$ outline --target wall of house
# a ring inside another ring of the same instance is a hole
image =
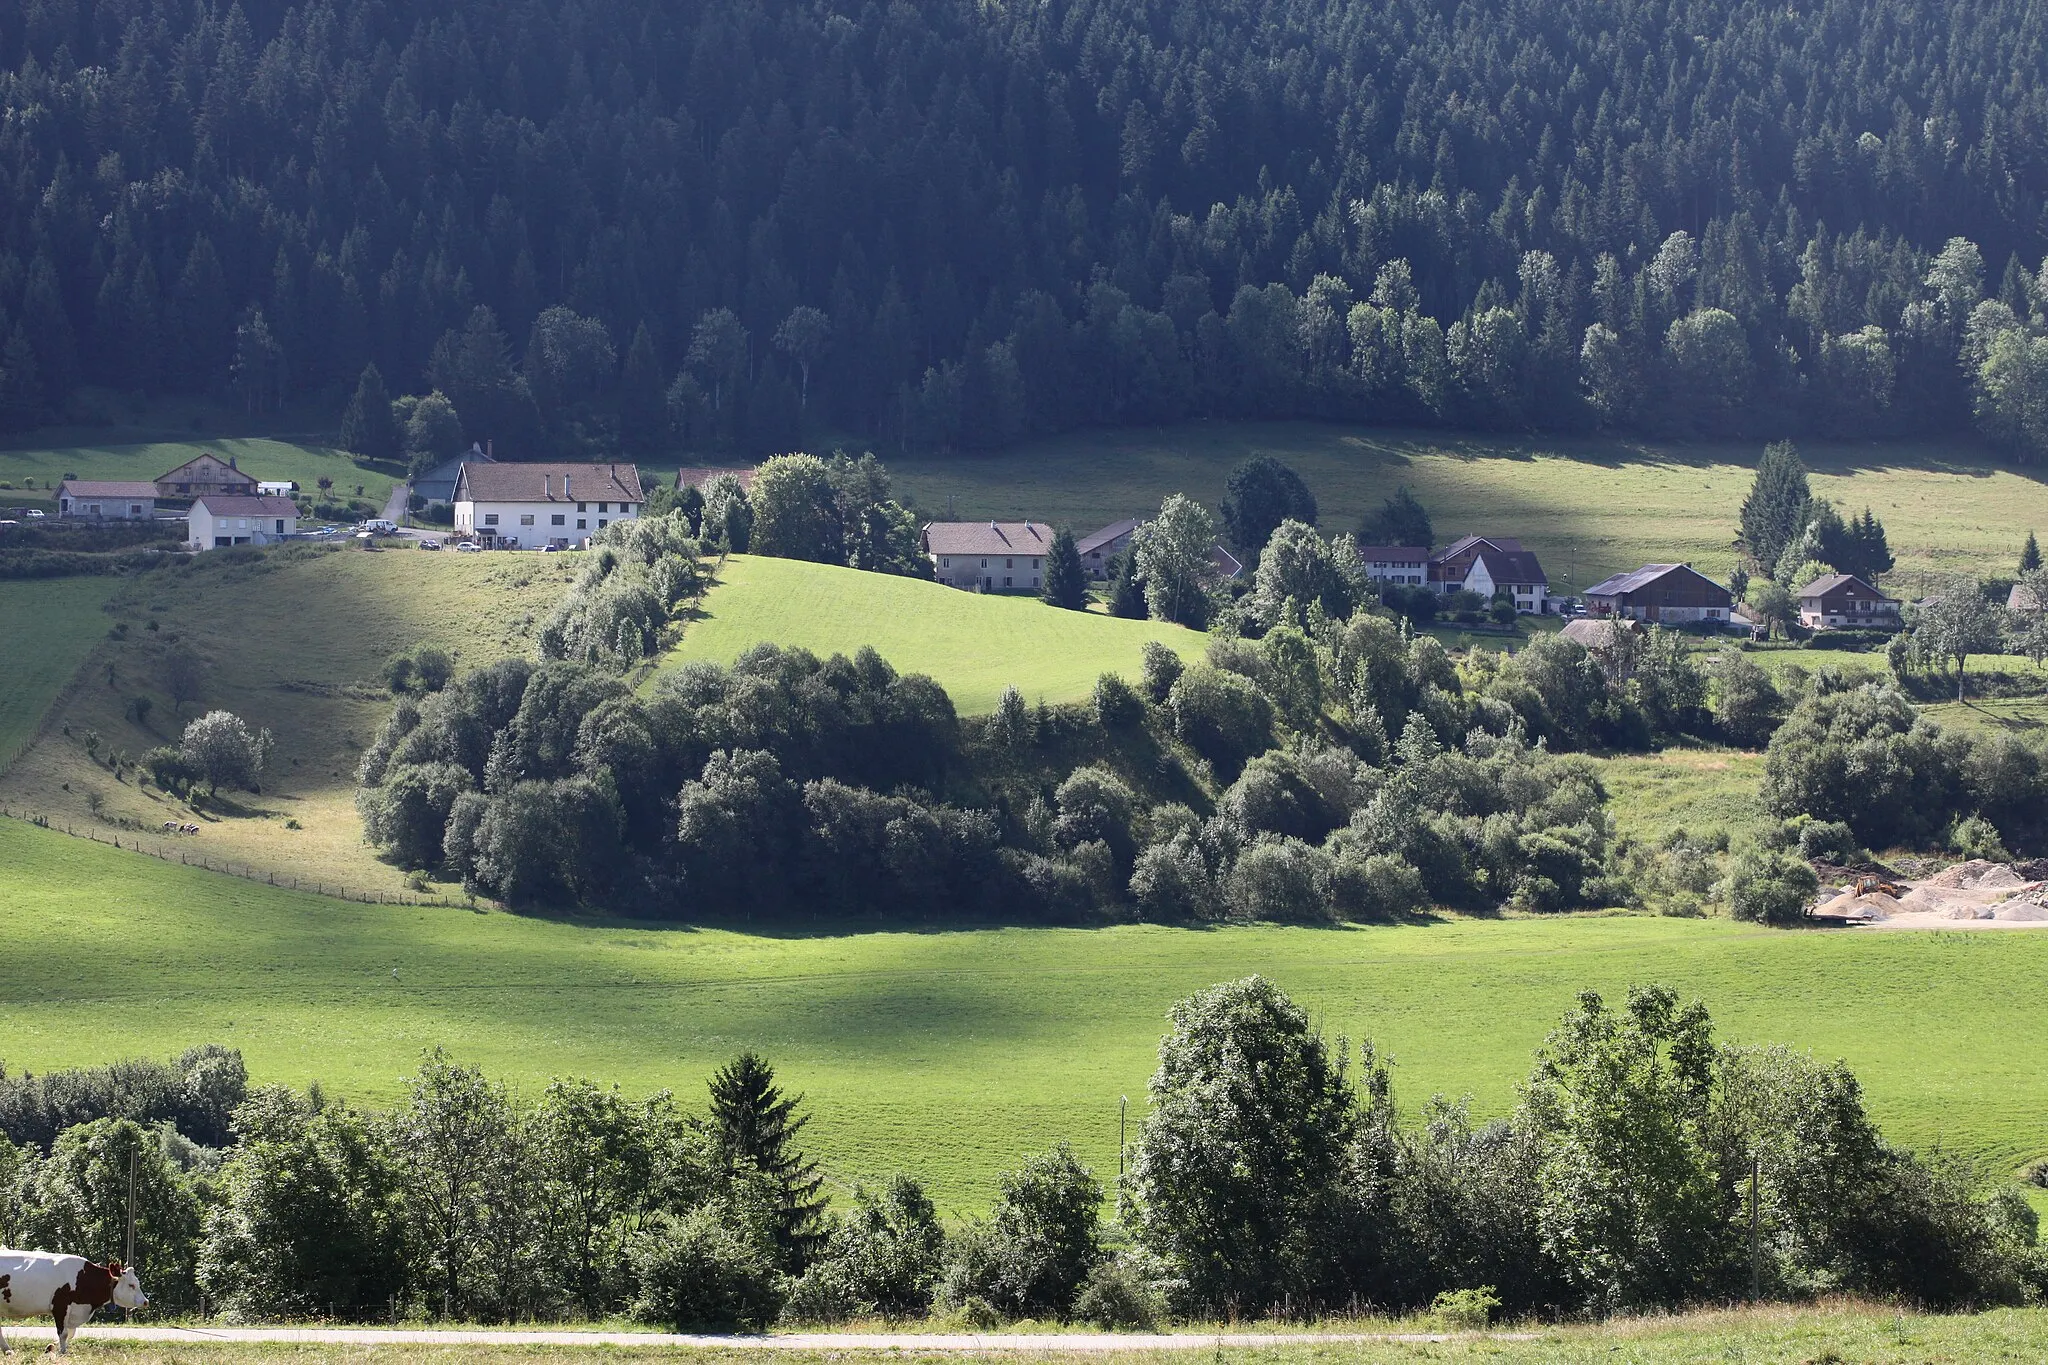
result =
[[[154,499],[90,497],[59,497],[59,517],[108,520],[145,520],[153,517],[155,509]]]
[[[637,518],[639,505],[614,502],[585,501],[581,512],[573,502],[474,502],[466,500],[456,502],[454,522],[457,533],[490,535],[502,539],[517,539],[521,546],[536,546],[555,541],[578,542],[613,522]],[[495,525],[488,519],[494,515],[498,518]],[[555,517],[562,517],[561,525],[554,522]]]
[[[284,537],[297,534],[296,518],[214,516],[202,507],[195,507],[188,516],[188,544],[201,550],[224,548],[215,542],[224,537],[232,544],[267,545],[277,543]],[[281,522],[283,529],[281,535],[277,528]]]
[[[993,592],[1036,592],[1042,586],[1043,556],[947,555],[931,553],[937,580],[943,584],[965,589],[985,588]]]

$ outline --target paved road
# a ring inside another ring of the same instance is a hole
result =
[[[201,1343],[207,1341],[357,1345],[445,1345],[458,1344],[683,1347],[785,1351],[900,1350],[952,1352],[1058,1352],[1091,1353],[1156,1350],[1215,1350],[1219,1348],[1329,1343],[1382,1342],[1430,1343],[1449,1339],[1441,1334],[1415,1333],[1037,1334],[1028,1335],[795,1333],[771,1336],[726,1336],[591,1331],[521,1331],[257,1327],[191,1329],[110,1325],[86,1326],[80,1338],[116,1341]],[[47,1339],[52,1333],[16,1325],[9,1329],[10,1344]],[[1496,1339],[1528,1340],[1526,1333]]]
[[[394,486],[381,516],[395,525],[403,525],[410,494],[409,482],[399,481]]]

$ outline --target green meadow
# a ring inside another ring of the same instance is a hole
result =
[[[2039,1066],[2039,984],[2048,968],[2048,933],[1785,933],[1719,921],[1632,916],[1474,920],[1352,929],[1147,927],[814,933],[797,923],[743,933],[342,902],[193,870],[7,820],[0,827],[0,940],[30,947],[0,955],[0,1032],[10,1070],[83,1064],[217,1040],[243,1048],[257,1080],[322,1083],[357,1102],[389,1102],[422,1050],[440,1044],[531,1095],[553,1074],[591,1074],[640,1093],[667,1086],[696,1105],[709,1070],[745,1046],[762,1049],[817,1115],[809,1137],[837,1180],[913,1171],[955,1212],[984,1205],[1000,1170],[1064,1137],[1102,1173],[1115,1171],[1119,1097],[1138,1115],[1170,1003],[1203,985],[1260,971],[1295,993],[1331,1037],[1370,1038],[1395,1059],[1398,1092],[1410,1111],[1431,1093],[1470,1094],[1482,1115],[1508,1110],[1544,1033],[1584,987],[1618,996],[1630,983],[1660,981],[1708,1003],[1724,1039],[1787,1044],[1853,1064],[1887,1133],[1915,1146],[1938,1143],[2000,1171],[2048,1151],[2048,1074]]]
[[[1762,443],[1655,444],[1595,438],[1478,438],[1445,433],[1298,423],[1201,423],[1162,429],[1119,429],[1069,434],[986,455],[888,458],[899,488],[930,516],[1033,518],[1088,531],[1119,518],[1142,514],[1176,490],[1218,507],[1230,469],[1252,454],[1270,454],[1294,467],[1317,496],[1325,529],[1350,530],[1400,485],[1409,486],[1430,510],[1440,545],[1468,531],[1518,537],[1539,553],[1556,592],[1573,592],[1645,562],[1685,561],[1719,575],[1735,567],[1738,508],[1747,493]],[[2034,472],[1998,463],[1972,440],[1922,443],[1801,443],[1814,491],[1853,512],[1869,505],[1886,525],[1901,576],[2010,572],[2028,528],[2048,529],[2048,485]]]
[[[101,609],[117,587],[113,580],[97,577],[0,583],[0,769],[4,769],[31,739],[42,717],[107,630],[110,622]]]
[[[86,479],[149,481],[205,452],[235,459],[239,468],[259,480],[293,480],[309,493],[316,490],[319,477],[331,477],[336,492],[349,495],[361,484],[364,497],[381,502],[404,470],[362,465],[346,452],[331,446],[257,437],[224,437],[131,443],[81,444],[50,448],[0,449],[0,480],[21,491],[25,480],[32,479],[43,501],[53,500],[55,483],[70,475]],[[0,494],[0,502],[10,501],[10,494]]]
[[[945,688],[963,714],[991,711],[1005,688],[1014,684],[1030,702],[1058,703],[1084,699],[1104,671],[1137,677],[1142,645],[1156,639],[1192,659],[1207,645],[1205,636],[1171,624],[1110,617],[1099,610],[1072,612],[1050,607],[1033,597],[978,594],[923,581],[796,561],[753,556],[731,556],[675,649],[662,661],[665,668],[699,658],[727,664],[749,647],[762,642],[807,648],[819,655],[850,654],[870,644],[899,671],[930,674]]]

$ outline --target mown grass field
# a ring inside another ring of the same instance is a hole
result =
[[[696,658],[728,663],[757,642],[803,647],[823,657],[873,645],[898,671],[928,673],[946,689],[961,713],[990,712],[1006,687],[1016,685],[1029,701],[1055,703],[1084,699],[1104,671],[1138,676],[1140,651],[1146,640],[1162,641],[1186,657],[1198,657],[1207,637],[1167,623],[1118,619],[1096,610],[1081,614],[1053,608],[1032,597],[978,594],[911,579],[760,556],[731,556],[702,603],[703,616],[687,625],[681,642],[662,663],[665,669]]]
[[[1609,575],[1647,562],[1686,561],[1719,575],[1735,567],[1738,508],[1749,487],[1762,443],[1661,445],[1598,439],[1514,439],[1304,423],[1204,424],[1162,429],[1074,433],[991,455],[889,458],[899,489],[933,516],[1032,518],[1071,525],[1080,533],[1157,507],[1164,495],[1178,490],[1218,507],[1229,470],[1251,454],[1268,453],[1295,467],[1318,497],[1324,528],[1348,531],[1403,483],[1429,508],[1440,545],[1467,531],[1519,537],[1540,555],[1555,593],[1577,592]],[[2032,472],[1998,464],[1971,442],[1802,444],[1814,492],[1857,512],[1868,504],[1885,523],[1901,575],[2010,572],[2028,528],[2048,528],[2048,485]]]
[[[58,714],[58,726],[0,776],[0,802],[110,833],[110,822],[134,821],[154,832],[167,818],[200,823],[204,832],[181,841],[190,854],[355,890],[400,891],[404,877],[363,847],[353,801],[355,763],[393,705],[378,676],[385,660],[422,642],[444,646],[464,669],[531,650],[533,633],[565,589],[578,556],[432,554],[413,550],[316,550],[309,548],[270,553],[254,564],[229,564],[209,556],[132,578],[67,580],[61,590],[82,598],[115,593],[108,611],[43,612],[54,620],[91,617],[92,636],[66,656],[65,679],[85,660],[83,683]],[[98,736],[100,759],[118,749],[133,757],[176,738],[193,713],[223,707],[274,733],[277,745],[261,794],[232,793],[227,809],[200,814],[129,777],[121,781],[86,752],[86,738]],[[199,700],[180,718],[164,689],[164,658],[175,647],[197,655],[205,678]],[[0,613],[37,610],[39,584],[0,583]],[[153,703],[142,724],[128,710],[136,696]],[[96,792],[104,803],[103,819],[92,815],[87,798]],[[21,669],[9,649],[0,669]]]
[[[111,624],[100,608],[117,589],[116,581],[95,576],[69,579],[0,582],[0,769],[4,769],[33,735],[38,722]]]
[[[0,504],[16,500],[53,501],[55,484],[68,475],[101,480],[150,480],[204,453],[235,458],[240,469],[260,480],[294,480],[308,493],[317,492],[317,479],[323,475],[332,478],[336,494],[353,495],[357,484],[364,488],[362,496],[381,504],[404,470],[360,464],[346,452],[330,446],[256,437],[199,438],[190,440],[72,445],[50,448],[0,449],[0,480],[13,485],[13,492],[0,492]],[[35,490],[23,490],[25,479],[34,479]]]
[[[1944,1316],[1919,1315],[1880,1305],[1830,1302],[1816,1307],[1737,1308],[1585,1325],[1503,1327],[1490,1334],[1466,1333],[1435,1340],[1390,1340],[1215,1346],[1212,1358],[1248,1365],[1410,1365],[1415,1362],[1487,1361],[1494,1365],[1582,1365],[1594,1361],[1649,1365],[1721,1361],[1758,1365],[1928,1365],[1932,1362],[2037,1361],[2048,1354],[2048,1310],[2027,1309]],[[85,1352],[136,1365],[359,1365],[363,1362],[401,1360],[441,1365],[513,1365],[519,1363],[683,1361],[691,1365],[816,1365],[866,1358],[968,1365],[971,1361],[1031,1365],[1047,1361],[1084,1359],[1110,1365],[1168,1365],[1211,1358],[1202,1349],[1147,1349],[1135,1340],[1123,1349],[1092,1348],[1083,1353],[1005,1346],[999,1335],[972,1351],[905,1347],[888,1353],[735,1345],[711,1347],[472,1344],[324,1345],[309,1343],[248,1344],[221,1342],[198,1335],[170,1344],[94,1340],[87,1329]],[[1395,1330],[1428,1332],[1433,1324],[1418,1319],[1394,1325],[1371,1320],[1355,1324],[1333,1321],[1323,1325],[1328,1332]]]
[[[1398,1093],[1413,1108],[1434,1091],[1471,1094],[1483,1115],[1509,1109],[1537,1044],[1582,987],[1618,995],[1634,982],[1661,981],[1707,1002],[1725,1039],[1783,1043],[1850,1060],[1888,1134],[1915,1145],[1941,1143],[2001,1170],[2048,1151],[2048,1076],[2039,1065],[2039,984],[2048,968],[2048,934],[1779,932],[1716,921],[1633,916],[1482,920],[1340,930],[1285,927],[930,930],[829,935],[790,925],[758,933],[551,920],[457,909],[363,906],[205,873],[0,820],[0,940],[34,948],[0,955],[0,1032],[10,1070],[80,1064],[217,1040],[243,1048],[258,1080],[313,1081],[360,1102],[389,1101],[423,1049],[440,1044],[531,1095],[553,1074],[591,1074],[640,1093],[668,1086],[695,1106],[711,1069],[745,1046],[762,1049],[818,1116],[808,1134],[838,1180],[911,1170],[956,1212],[984,1204],[999,1171],[1065,1137],[1102,1173],[1115,1171],[1118,1096],[1129,1095],[1138,1114],[1171,1002],[1216,981],[1261,971],[1298,996],[1329,1035],[1372,1039],[1395,1058]]]

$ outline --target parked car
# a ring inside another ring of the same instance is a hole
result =
[[[481,552],[481,547],[473,542],[461,542],[454,547],[457,552],[467,552],[472,553]]]
[[[552,543],[548,543],[538,547],[541,552],[558,552],[562,547]]]
[[[423,538],[418,545],[421,550],[438,551],[443,548],[439,540],[431,538]]]
[[[39,509],[29,509],[25,515],[30,519],[46,519],[46,513]]]

